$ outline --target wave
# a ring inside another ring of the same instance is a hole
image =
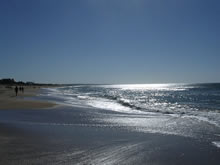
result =
[[[220,141],[213,141],[212,144],[216,146],[218,148],[220,148]]]
[[[197,120],[201,120],[220,126],[220,108],[219,110],[220,91],[219,84],[213,84],[206,86],[203,84],[199,86],[198,84],[190,85],[164,85],[156,89],[155,89],[159,84],[151,86],[143,85],[98,85],[82,85],[72,86],[57,88],[53,88],[48,90],[48,96],[58,97],[60,102],[64,102],[70,105],[77,106],[93,107],[102,109],[115,111],[123,113],[130,113],[128,114],[136,113],[140,114],[151,113],[157,113],[167,115],[177,115],[180,117],[192,117]],[[163,89],[166,87],[166,90]]]

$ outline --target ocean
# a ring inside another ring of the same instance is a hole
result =
[[[126,127],[135,131],[177,135],[195,138],[205,140],[211,140],[212,144],[218,147],[220,146],[220,83],[210,83],[208,84],[134,84],[112,85],[73,85],[56,88],[47,89],[39,96],[42,98],[48,98],[59,103],[76,107],[96,108],[105,111],[105,113],[98,113],[94,120],[99,120],[108,124],[109,125],[114,125]]]

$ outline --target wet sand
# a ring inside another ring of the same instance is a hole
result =
[[[55,106],[55,104],[50,102],[45,101],[29,100],[26,99],[24,98],[34,96],[39,92],[40,88],[40,87],[31,86],[25,87],[24,88],[24,93],[23,93],[20,91],[18,91],[18,96],[15,95],[14,87],[10,88],[5,87],[7,86],[0,85],[0,110],[11,109],[38,109],[47,108]]]
[[[215,165],[220,164],[220,150],[208,142],[186,137],[153,133],[145,133],[132,131],[129,126],[112,125],[102,122],[98,118],[104,115],[110,118],[113,112],[109,112],[96,109],[90,109],[74,107],[57,107],[59,108],[47,109],[43,111],[29,110],[10,110],[12,111],[4,110],[0,111],[0,164],[88,164],[133,164],[172,165],[181,164],[194,165],[211,164]]]

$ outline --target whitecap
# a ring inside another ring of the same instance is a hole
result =
[[[212,144],[216,146],[218,148],[220,148],[220,141],[213,141]]]

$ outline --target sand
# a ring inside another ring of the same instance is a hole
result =
[[[104,114],[111,118],[111,114],[105,113],[107,111],[102,111],[95,109],[91,109],[68,107],[57,107],[59,108],[47,109],[42,111],[34,110],[20,110],[12,111],[4,110],[0,111],[0,164],[10,165],[13,164],[77,164],[81,165],[88,164],[121,164],[132,165],[139,164],[162,165],[196,165],[194,164],[205,165],[207,164],[214,165],[220,164],[220,150],[209,142],[199,140],[180,136],[151,133],[145,133],[133,131],[129,127],[125,127],[118,125],[110,125],[99,120]]]
[[[139,164],[162,165],[186,165],[196,165],[194,164],[204,165],[208,164],[215,165],[220,164],[220,150],[209,141],[201,139],[172,135],[146,132],[140,132],[131,125],[124,126],[119,123],[112,123],[102,119],[104,117],[110,119],[122,114],[93,108],[86,108],[62,106],[57,106],[53,107],[53,103],[37,101],[31,101],[24,99],[27,97],[33,97],[38,93],[40,88],[32,88],[34,87],[25,88],[25,94],[21,93],[16,97],[13,89],[6,88],[1,85],[0,92],[0,164],[8,165],[17,164],[77,164],[81,165],[88,164],[124,164],[128,165]]]
[[[20,91],[18,91],[18,96],[15,95],[14,87],[9,87],[1,85],[0,86],[0,110],[13,109],[13,110],[20,109],[36,109],[49,108],[55,106],[55,105],[56,104],[45,101],[30,100],[24,99],[28,97],[34,96],[38,93],[41,87],[33,86],[24,87],[24,93],[23,93]]]

